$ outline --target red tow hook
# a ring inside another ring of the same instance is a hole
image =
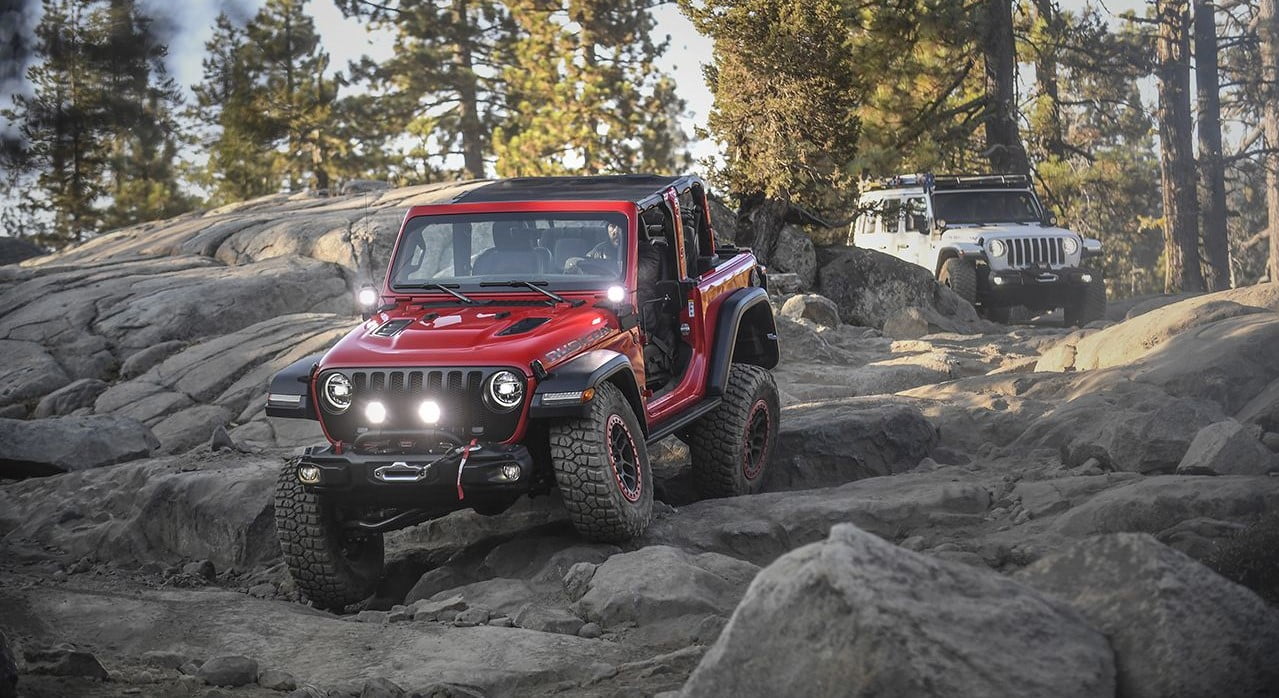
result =
[[[471,450],[477,445],[477,439],[473,438],[469,445],[463,449],[462,457],[458,467],[456,485],[458,498],[459,502],[464,500],[464,492],[462,482],[462,474]]]

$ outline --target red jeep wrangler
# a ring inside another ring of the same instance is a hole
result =
[[[780,404],[771,369],[780,357],[764,271],[750,251],[715,242],[704,182],[695,177],[632,176],[521,178],[459,185],[438,202],[411,208],[404,219],[382,287],[361,291],[367,319],[325,354],[298,361],[273,378],[267,402],[268,415],[318,420],[329,442],[286,464],[274,497],[276,525],[285,560],[302,593],[317,606],[338,610],[371,594],[382,572],[383,534],[468,507],[488,516],[501,513],[523,495],[545,494],[557,488],[577,530],[589,540],[617,541],[640,535],[650,521],[654,486],[646,446],[673,434],[689,443],[696,482],[707,497],[758,492],[776,439]]]

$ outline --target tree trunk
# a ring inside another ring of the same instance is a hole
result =
[[[768,197],[762,191],[739,197],[741,204],[737,215],[735,244],[750,247],[761,264],[767,264],[777,247],[790,205],[788,201]]]
[[[1267,97],[1264,101],[1263,124],[1266,152],[1265,157],[1269,244],[1268,276],[1272,283],[1279,282],[1279,0],[1259,0],[1258,31],[1261,47],[1261,76]]]
[[[1211,0],[1195,0],[1194,15],[1194,27],[1195,71],[1197,94],[1199,161],[1199,180],[1203,198],[1201,212],[1201,228],[1204,244],[1206,283],[1208,291],[1219,291],[1230,287],[1229,248],[1226,225],[1226,199],[1220,111],[1220,89],[1218,71],[1218,48],[1215,18],[1215,8]]]
[[[465,170],[469,177],[479,179],[485,177],[484,156],[484,131],[479,115],[478,92],[478,80],[473,68],[472,47],[472,29],[468,12],[467,0],[454,0],[452,10],[453,27],[456,34],[453,59],[459,102],[459,126]]]
[[[1165,248],[1165,292],[1170,293],[1204,290],[1199,258],[1196,183],[1192,145],[1193,139],[1189,87],[1189,23],[1188,0],[1159,0],[1157,4],[1158,31],[1157,50],[1158,111]]]
[[[1019,138],[1015,84],[1016,80],[1016,62],[1011,0],[986,0],[985,32],[982,38],[986,81],[986,155],[995,173],[1023,174],[1030,173],[1026,152]]]
[[[1058,73],[1058,43],[1061,39],[1061,25],[1060,12],[1054,0],[1035,0],[1036,9],[1049,28],[1048,34],[1051,45],[1041,46],[1036,54],[1035,67],[1036,80],[1041,101],[1046,100],[1044,107],[1047,111],[1047,134],[1042,145],[1046,154],[1051,158],[1060,160],[1065,158],[1065,150],[1060,101]]]

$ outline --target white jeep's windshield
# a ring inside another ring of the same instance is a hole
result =
[[[947,225],[1020,222],[1033,222],[1041,219],[1040,209],[1033,194],[1027,191],[1003,190],[999,191],[937,191],[933,193],[934,219],[946,221]]]
[[[391,267],[391,286],[403,290],[435,284],[457,284],[459,288],[477,288],[483,283],[526,281],[568,290],[590,290],[623,280],[628,223],[624,214],[608,212],[562,213],[527,212],[422,216],[409,220]]]

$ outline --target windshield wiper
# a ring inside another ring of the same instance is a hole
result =
[[[566,303],[570,302],[558,294],[540,287],[548,284],[544,281],[538,282],[523,280],[511,280],[513,281],[495,282],[481,282],[480,287],[521,287],[536,291],[542,294],[555,303]]]
[[[415,284],[403,284],[396,286],[399,288],[417,288],[429,290],[436,290],[444,292],[452,296],[458,300],[468,304],[475,304],[479,302],[474,299],[469,297],[460,292],[453,290],[459,287],[459,284],[431,283],[419,283]]]

